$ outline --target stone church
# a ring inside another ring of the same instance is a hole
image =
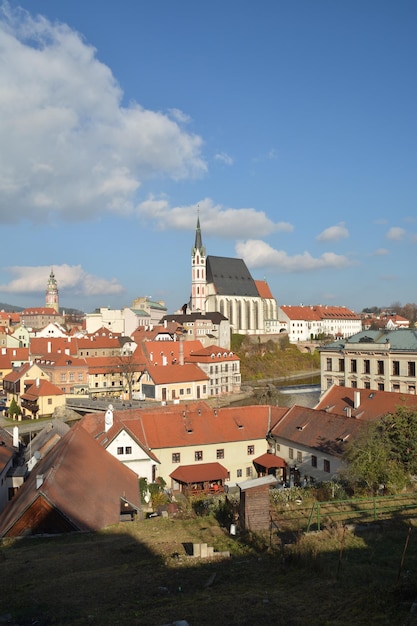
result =
[[[229,319],[231,332],[241,334],[263,334],[279,332],[277,304],[266,281],[253,279],[245,263],[242,259],[229,258],[216,256],[206,256],[206,250],[203,245],[199,218],[198,216],[194,245],[192,249],[192,283],[190,305],[191,312],[199,312],[203,313],[217,312],[222,314]]]

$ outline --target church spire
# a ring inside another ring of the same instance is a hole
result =
[[[200,222],[198,210],[197,222],[194,247],[192,249],[192,276],[191,299],[191,311],[205,311],[206,289],[206,252],[202,242]]]
[[[192,251],[193,255],[196,251],[198,251],[205,256],[205,248],[203,247],[201,231],[199,215],[199,207],[198,209],[197,224],[196,228],[195,239],[194,247]]]

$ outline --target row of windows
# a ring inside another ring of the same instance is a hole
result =
[[[414,377],[416,376],[416,361],[408,361],[407,366],[407,376]],[[376,360],[376,373],[379,375],[384,375],[385,371],[385,362],[382,360]],[[362,362],[362,374],[370,374],[371,370],[371,363],[369,359],[364,359]],[[396,376],[400,376],[400,361],[396,360],[392,362],[392,375]],[[351,373],[358,373],[358,359],[350,359],[349,367]],[[329,356],[326,360],[326,371],[333,371],[333,359]],[[338,367],[337,371],[341,372],[345,372],[345,359],[338,359]]]
[[[61,382],[67,382],[67,376],[68,374],[68,379],[71,383],[72,382],[75,380],[75,376],[74,372],[70,372],[69,374],[65,373],[61,373],[61,377],[60,378]],[[84,380],[84,376],[83,372],[78,372],[78,381],[82,381],[81,382]]]
[[[125,446],[127,447],[119,446],[121,447],[117,447],[117,455],[130,454],[132,454],[132,447],[130,446]]]
[[[181,463],[181,452],[173,452],[172,455],[172,463]],[[203,461],[203,451],[199,450],[194,452],[195,461]],[[225,453],[223,448],[216,450],[216,459],[225,459]],[[247,455],[255,455],[255,445],[247,445]]]
[[[297,463],[301,464],[303,461],[302,451],[296,451],[296,456],[293,448],[288,448],[288,456],[290,460],[296,459]],[[323,471],[330,472],[330,461],[326,459],[323,459]],[[311,466],[317,468],[318,464],[318,460],[316,455],[311,455]],[[277,446],[277,451],[281,450],[279,444]]]

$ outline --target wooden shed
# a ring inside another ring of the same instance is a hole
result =
[[[270,511],[269,492],[272,485],[276,484],[277,480],[272,474],[255,479],[246,481],[238,484],[240,491],[239,516],[239,525],[241,530],[248,530],[256,532],[265,531],[269,530],[270,522]]]

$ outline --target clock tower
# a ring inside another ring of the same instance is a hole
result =
[[[46,293],[45,303],[45,307],[54,309],[59,314],[59,302],[57,282],[54,275],[52,268],[51,270],[48,281]]]

